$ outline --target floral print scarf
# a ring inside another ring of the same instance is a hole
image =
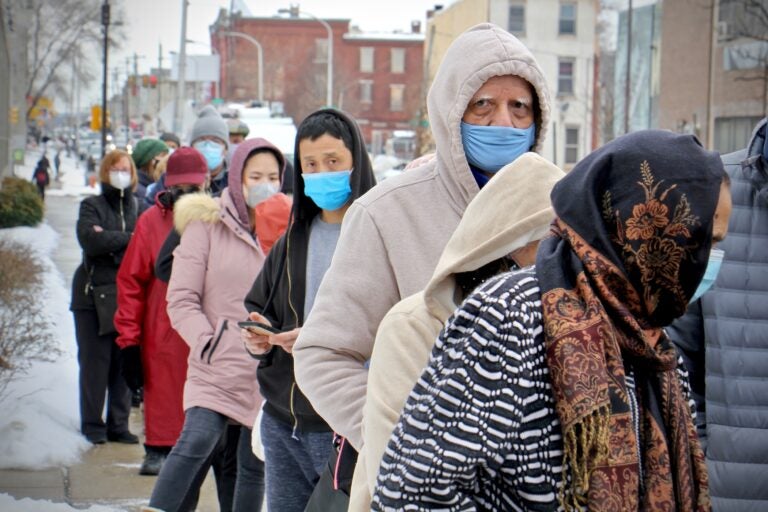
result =
[[[541,288],[547,356],[558,415],[563,429],[566,476],[560,499],[566,511],[587,508],[590,512],[644,510],[705,511],[710,509],[705,460],[676,371],[677,353],[661,329],[683,314],[706,268],[712,237],[712,224],[724,171],[718,155],[704,150],[694,137],[652,130],[626,135],[610,142],[581,161],[553,190],[552,201],[556,214],[551,236],[540,244],[536,266]],[[635,378],[635,393],[628,393],[625,376],[630,367]]]

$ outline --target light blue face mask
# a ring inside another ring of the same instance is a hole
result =
[[[462,121],[460,125],[462,140],[467,160],[472,165],[486,172],[496,173],[504,166],[512,162],[524,153],[529,151],[535,140],[535,123],[526,129],[520,129],[512,127],[498,126],[484,126],[468,124]]]
[[[689,303],[692,303],[700,298],[709,290],[716,280],[718,274],[724,257],[724,251],[719,249],[713,248],[711,251],[705,273],[699,285]]]
[[[193,147],[199,151],[204,157],[206,161],[208,170],[211,171],[219,167],[223,163],[224,147],[222,144],[209,140],[204,140],[195,143]]]
[[[317,206],[323,210],[332,211],[337,210],[345,205],[348,201],[351,195],[351,189],[350,182],[351,170],[345,171],[326,172],[309,174],[302,174],[304,182],[304,192]]]

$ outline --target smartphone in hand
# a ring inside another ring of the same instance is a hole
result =
[[[270,336],[268,335],[276,334],[280,332],[279,330],[273,327],[260,322],[252,321],[242,321],[237,324],[240,328],[246,329],[256,334],[261,335]]]

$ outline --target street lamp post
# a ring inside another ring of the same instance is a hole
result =
[[[108,0],[104,0],[101,10],[101,20],[103,27],[104,38],[103,59],[103,78],[102,91],[101,134],[102,157],[106,155],[107,135],[107,96],[108,62],[108,30],[110,22],[110,5]]]
[[[173,129],[174,133],[180,134],[183,127],[182,122],[183,115],[182,102],[186,94],[185,76],[186,72],[186,55],[187,11],[189,3],[188,0],[182,0],[181,38],[179,56],[177,85],[176,94],[173,111]]]
[[[247,40],[257,48],[258,64],[258,100],[263,104],[264,99],[263,94],[263,51],[262,46],[256,39],[249,35],[244,33],[232,31],[223,31],[221,35],[241,38]]]
[[[278,14],[303,14],[322,24],[328,33],[327,79],[326,104],[327,107],[331,107],[333,103],[333,33],[331,27],[327,22],[308,12],[295,7],[289,9],[283,8],[278,10]]]

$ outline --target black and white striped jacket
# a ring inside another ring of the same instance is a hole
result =
[[[372,510],[519,511],[561,511],[558,495],[563,476],[563,448],[561,428],[557,415],[546,360],[539,286],[534,269],[530,267],[493,278],[475,290],[448,320],[435,345],[427,367],[411,393],[384,454],[372,503]],[[628,388],[635,380],[627,378]]]

